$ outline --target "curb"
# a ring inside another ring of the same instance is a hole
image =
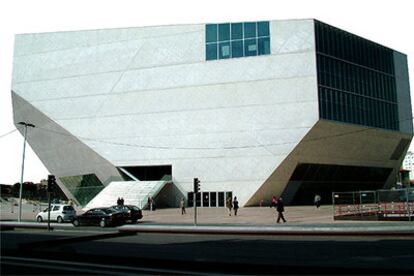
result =
[[[204,234],[227,235],[276,235],[325,236],[397,236],[401,235],[408,236],[414,236],[414,226],[398,226],[368,227],[361,228],[361,227],[296,227],[288,226],[276,227],[236,226],[181,226],[159,225],[126,225],[118,227],[119,232],[152,233],[179,234]]]

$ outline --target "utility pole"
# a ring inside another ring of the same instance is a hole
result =
[[[25,127],[24,134],[23,154],[22,160],[21,177],[19,193],[19,210],[18,219],[19,223],[21,221],[22,203],[22,198],[23,184],[24,168],[25,154],[27,130],[28,127],[36,127],[33,124],[24,122],[20,122],[17,124],[22,125]]]

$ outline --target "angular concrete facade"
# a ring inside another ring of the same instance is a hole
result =
[[[299,163],[312,163],[383,167],[390,168],[394,171],[399,167],[405,147],[397,160],[390,161],[389,157],[402,139],[412,140],[412,123],[405,120],[399,131],[391,131],[329,121],[320,119],[319,107],[314,20],[270,21],[270,55],[206,61],[205,24],[16,35],[12,91],[15,123],[26,120],[37,126],[28,133],[28,142],[45,165],[58,179],[72,176],[94,174],[105,186],[109,179],[122,177],[118,167],[157,166],[171,166],[172,180],[180,194],[191,192],[193,177],[199,177],[203,192],[230,191],[237,196],[241,205],[255,205],[274,194],[281,195],[288,185],[290,177]],[[405,56],[396,52],[399,66],[399,117],[412,116]],[[339,132],[343,134],[327,142],[308,140],[315,136],[320,137]],[[61,180],[62,187],[69,197],[74,197]],[[350,145],[347,133],[356,131],[351,137],[354,142]],[[369,148],[366,141],[374,141]]]

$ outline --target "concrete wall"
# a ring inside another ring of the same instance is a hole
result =
[[[271,21],[271,55],[212,61],[205,61],[205,24],[37,34],[16,35],[13,81],[13,91],[92,150],[116,166],[158,165],[172,164],[174,182],[180,191],[191,191],[193,177],[200,178],[203,191],[232,191],[239,199],[241,206],[245,204],[318,120],[318,108],[313,20]]]

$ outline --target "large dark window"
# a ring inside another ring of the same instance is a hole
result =
[[[127,167],[123,167],[126,171],[141,181],[152,181],[167,180],[171,179],[172,171],[172,167],[169,165],[161,165],[157,166],[141,166]]]
[[[206,60],[210,60],[234,58],[249,56],[266,55],[270,55],[270,30],[268,21],[264,21],[260,22],[231,23],[217,24],[206,24]]]
[[[320,117],[324,119],[333,120],[362,125],[395,130],[399,130],[397,99],[396,95],[393,56],[393,51],[385,47],[323,23],[316,21],[315,25],[317,60]]]
[[[391,168],[352,166],[331,165],[319,164],[298,164],[290,179],[289,185],[297,185],[299,182],[299,187],[294,195],[287,195],[290,190],[287,186],[283,196],[292,198],[291,204],[312,204],[314,196],[318,193],[321,197],[324,204],[328,204],[332,202],[332,192],[347,192],[354,191],[375,190],[383,188],[392,170]]]

